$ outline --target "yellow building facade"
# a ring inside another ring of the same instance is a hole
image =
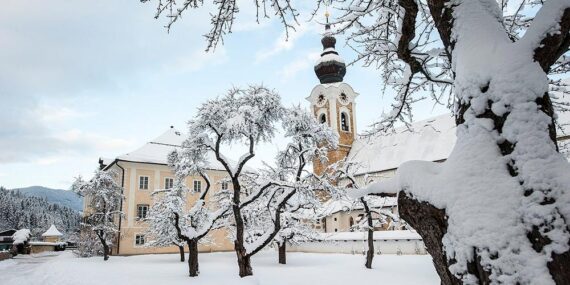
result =
[[[162,247],[156,247],[148,246],[153,237],[147,232],[149,225],[145,220],[153,203],[153,191],[171,188],[174,181],[174,174],[167,164],[167,156],[170,152],[179,147],[184,139],[180,132],[171,127],[168,131],[134,151],[120,156],[114,159],[99,159],[100,166],[103,170],[112,171],[118,173],[117,181],[123,188],[124,199],[121,206],[124,216],[117,221],[120,230],[117,239],[112,248],[112,253],[116,255],[128,255],[166,253],[179,253],[178,246]],[[207,243],[198,245],[201,252],[225,251],[233,250],[233,243],[228,239],[226,230],[212,230],[205,239]],[[227,182],[222,185],[221,181],[228,175],[216,161],[211,161],[211,168],[207,173],[212,182],[209,194],[206,198],[206,202],[213,193],[224,187],[228,187]],[[187,197],[188,210],[198,198],[201,192],[205,190],[206,184],[202,177],[198,176],[186,178],[186,185],[190,190]],[[85,203],[85,212],[89,212]]]

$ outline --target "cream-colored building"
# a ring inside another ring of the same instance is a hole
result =
[[[149,247],[148,243],[151,238],[146,231],[149,226],[145,220],[153,202],[152,191],[173,187],[174,178],[173,173],[167,164],[167,155],[173,150],[181,145],[185,137],[171,126],[166,132],[134,151],[120,156],[114,159],[99,159],[100,167],[105,170],[115,170],[119,175],[120,183],[124,190],[123,194],[125,198],[121,206],[123,212],[126,216],[117,221],[120,231],[112,250],[113,254],[120,255],[126,255],[156,253],[177,253],[179,249],[175,246],[167,247]],[[208,235],[211,243],[199,245],[199,251],[228,251],[233,249],[233,244],[226,236],[226,230],[214,230]],[[221,183],[227,174],[221,165],[212,157],[210,161],[210,168],[207,173],[212,181],[211,191],[214,192],[226,187],[232,187],[227,183]],[[205,181],[199,176],[187,177],[186,184],[191,191],[188,195],[188,206],[192,205],[206,185]]]

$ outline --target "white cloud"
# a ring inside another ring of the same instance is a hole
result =
[[[133,142],[125,139],[109,137],[93,133],[86,132],[76,129],[72,129],[57,135],[57,139],[64,143],[71,148],[76,148],[82,150],[95,150],[99,152],[116,150],[123,149],[133,146]]]
[[[226,50],[224,46],[218,46],[215,51],[207,52],[201,49],[196,50],[188,54],[185,54],[175,58],[171,63],[164,66],[166,72],[179,73],[195,72],[200,70],[206,67],[210,67],[222,64],[228,61],[228,56]]]
[[[232,27],[232,32],[247,32],[261,29],[267,26],[271,23],[273,19],[268,19],[263,17],[263,15],[259,15],[259,23],[257,20],[257,10],[256,5],[252,5],[252,0],[238,0],[237,5],[240,10],[238,15],[236,18]]]
[[[79,111],[66,107],[57,106],[51,105],[40,105],[35,112],[38,118],[42,121],[46,123],[57,123],[67,121],[74,119],[83,118],[92,115],[92,113],[79,112]]]
[[[298,73],[311,67],[316,61],[320,57],[320,52],[315,52],[311,53],[308,53],[306,56],[300,57],[283,67],[283,68],[280,72],[280,76],[282,81],[288,81],[295,77]]]
[[[69,128],[65,129],[66,124],[73,119],[79,118],[85,115],[66,106],[38,104],[38,99],[32,96],[25,96],[21,97],[6,95],[2,100],[0,107],[0,149],[9,150],[0,152],[0,163],[29,162],[34,162],[44,165],[56,163],[55,157],[72,153],[89,153],[123,149],[132,145],[131,141],[116,138],[112,138],[97,134]]]
[[[34,163],[38,165],[52,165],[57,163],[60,162],[60,158],[56,157],[49,157],[45,158],[42,158],[35,161]]]
[[[256,53],[256,63],[261,62],[269,58],[277,55],[282,52],[287,51],[293,48],[298,40],[306,34],[317,30],[318,25],[311,23],[303,23],[305,24],[296,27],[296,31],[290,31],[288,39],[286,34],[284,30],[279,37],[275,41],[272,47],[267,49],[263,49]]]

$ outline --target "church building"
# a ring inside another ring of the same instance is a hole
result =
[[[337,149],[329,152],[328,161],[324,164],[319,161],[314,162],[313,169],[316,174],[322,174],[328,165],[335,163],[346,158],[360,165],[355,177],[360,185],[365,185],[372,182],[393,177],[400,164],[412,160],[419,160],[437,162],[444,162],[450,154],[455,144],[456,138],[456,126],[454,116],[450,113],[437,116],[412,123],[410,127],[398,128],[391,132],[370,137],[358,137],[356,120],[357,122],[356,106],[358,94],[352,86],[343,80],[347,71],[344,61],[335,49],[336,40],[327,23],[325,33],[322,39],[323,52],[313,68],[320,83],[315,86],[307,98],[310,104],[310,109],[318,121],[329,126],[339,134],[339,145]],[[316,227],[324,232],[344,232],[349,231],[352,225],[363,216],[363,210],[351,208],[346,202],[331,201],[323,213],[327,216],[317,223]],[[567,124],[570,120],[570,112],[559,114],[558,122],[561,128],[557,132],[557,139],[562,151],[570,148],[564,146],[570,144],[570,129]],[[387,197],[378,206],[397,214],[397,203],[396,198]]]
[[[329,126],[339,134],[338,148],[328,153],[328,161],[324,164],[319,161],[313,162],[313,169],[316,174],[322,174],[326,167],[347,157],[361,165],[356,177],[361,185],[392,177],[401,163],[411,160],[421,160],[438,162],[445,161],[455,144],[455,121],[451,114],[442,115],[414,123],[408,128],[400,128],[388,134],[381,134],[371,137],[359,137],[357,131],[356,103],[359,95],[349,83],[343,81],[347,71],[345,62],[335,49],[336,40],[327,24],[322,40],[323,52],[315,64],[314,69],[319,82],[311,91],[307,98],[310,110],[318,121]],[[126,215],[118,220],[119,232],[118,238],[113,248],[113,254],[123,255],[157,253],[178,253],[178,248],[174,246],[160,248],[148,246],[149,239],[148,224],[145,220],[152,203],[152,194],[154,190],[171,188],[175,177],[167,164],[167,154],[181,146],[184,139],[183,135],[172,127],[161,135],[135,150],[112,159],[100,159],[100,169],[117,171],[120,175],[120,184],[124,189],[125,200],[121,205],[121,209]],[[315,222],[315,229],[328,233],[349,231],[352,225],[362,217],[363,211],[339,202],[329,202],[324,212],[325,217]],[[227,251],[233,249],[233,243],[227,239],[225,230],[216,230],[211,232],[212,244],[200,245],[199,251]],[[227,177],[223,167],[212,156],[208,175],[213,181],[213,191],[225,190],[231,187],[226,181]],[[188,205],[192,205],[206,185],[201,177],[188,177],[186,184],[193,191],[189,195]],[[374,207],[397,213],[397,202],[395,198],[386,198]],[[559,132],[559,140],[565,143],[568,138],[564,132]],[[567,115],[560,121],[569,122]]]

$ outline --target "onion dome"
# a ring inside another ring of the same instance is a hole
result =
[[[330,30],[330,25],[327,23],[325,27],[325,33],[321,41],[323,47],[323,51],[321,54],[321,56],[315,64],[314,69],[317,76],[322,84],[329,83],[342,82],[344,77],[346,73],[346,66],[343,59],[339,55],[335,48],[336,40],[331,31]]]

